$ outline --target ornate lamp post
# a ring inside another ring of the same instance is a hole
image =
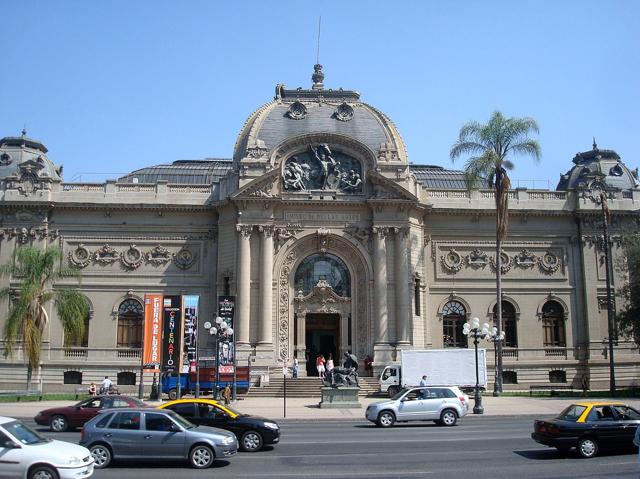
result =
[[[490,328],[491,329],[486,337],[486,340],[493,343],[494,347],[494,377],[495,377],[494,381],[497,381],[498,375],[498,365],[497,360],[498,350],[498,346],[503,344],[505,337],[505,332],[501,331],[498,335],[497,327]]]
[[[469,337],[473,338],[473,340],[475,351],[475,363],[476,381],[474,395],[474,401],[473,414],[483,414],[484,410],[482,403],[482,398],[479,385],[479,374],[478,351],[478,341],[485,338],[489,335],[489,325],[485,322],[480,330],[480,322],[479,318],[475,317],[463,325],[463,334]]]
[[[219,394],[220,368],[219,346],[220,340],[229,337],[233,335],[233,329],[228,325],[224,319],[218,316],[215,320],[215,325],[209,328],[209,334],[215,338],[215,352],[216,362],[215,389],[213,393],[214,398],[218,400]]]

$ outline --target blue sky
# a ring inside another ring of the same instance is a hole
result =
[[[25,123],[30,136],[44,141],[55,164],[63,164],[65,181],[101,181],[148,165],[208,157],[230,158],[238,132],[250,113],[273,98],[276,83],[308,88],[315,58],[318,15],[322,15],[320,60],[324,67],[326,88],[358,89],[363,100],[388,113],[404,137],[412,163],[452,167],[448,154],[461,125],[470,120],[485,121],[496,108],[508,116],[532,116],[539,122],[543,160],[536,166],[527,158],[517,159],[512,178],[530,187],[555,188],[559,175],[569,170],[574,153],[590,149],[594,135],[600,148],[615,149],[631,169],[637,167],[640,148],[640,98],[638,93],[640,62],[640,1],[537,0],[533,1],[212,1],[60,1],[4,0],[3,8],[0,136],[17,136]]]

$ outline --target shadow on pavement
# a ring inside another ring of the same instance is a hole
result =
[[[190,470],[198,470],[193,468],[185,461],[147,461],[133,460],[129,461],[121,460],[115,460],[105,469],[118,469],[122,468],[131,469],[160,468],[164,469],[171,468]],[[212,470],[224,468],[231,463],[227,460],[215,460],[210,468],[203,470]]]

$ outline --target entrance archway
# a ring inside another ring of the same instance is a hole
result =
[[[319,355],[322,355],[326,361],[331,357],[335,362],[340,350],[340,329],[341,319],[339,314],[333,313],[308,313],[305,317],[305,341],[307,364],[306,370],[308,376],[313,376],[317,374],[316,367],[316,360]]]

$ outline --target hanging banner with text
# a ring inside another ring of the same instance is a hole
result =
[[[181,296],[164,296],[163,301],[163,316],[164,320],[162,348],[162,372],[181,372],[181,348],[182,338],[181,334],[182,328],[182,319]]]
[[[218,348],[218,364],[221,373],[232,373],[234,361],[235,349],[234,335],[221,339]],[[224,320],[230,328],[234,328],[235,296],[218,296],[218,316]]]
[[[144,300],[144,334],[143,357],[143,367],[145,372],[160,372],[161,355],[163,304],[163,295],[157,294],[146,294]]]
[[[196,372],[196,367],[198,350],[197,346],[198,336],[199,295],[184,295],[182,298],[184,323],[183,347],[182,373]]]

